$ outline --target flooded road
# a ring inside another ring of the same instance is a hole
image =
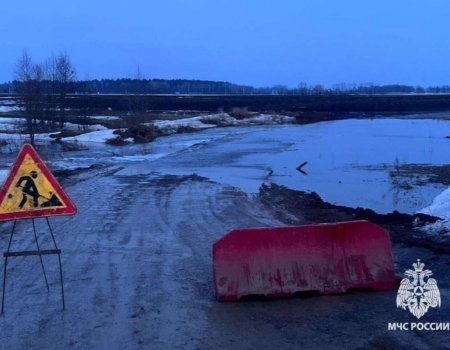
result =
[[[444,184],[428,181],[423,176],[395,177],[397,170],[406,165],[443,165],[449,162],[450,141],[445,137],[450,134],[450,121],[442,120],[375,119],[371,120],[348,119],[307,125],[295,125],[240,127],[212,129],[196,133],[161,137],[151,144],[120,148],[89,144],[89,152],[62,153],[59,160],[54,162],[54,166],[66,168],[96,164],[114,164],[127,163],[127,168],[118,175],[144,175],[154,172],[183,175],[195,174],[209,178],[215,181],[236,187],[247,193],[257,193],[262,183],[273,182],[293,189],[318,193],[324,200],[337,205],[369,208],[383,214],[394,211],[414,213],[429,205],[436,196],[448,187]],[[296,167],[305,162],[302,174]]]
[[[48,271],[51,292],[47,295],[40,267],[33,258],[17,258],[8,264],[9,273],[6,298],[6,313],[0,320],[2,348],[40,349],[45,348],[147,349],[280,348],[287,349],[314,348],[320,335],[322,349],[366,348],[371,344],[393,344],[397,347],[415,342],[426,347],[436,347],[446,337],[439,333],[420,335],[401,332],[387,333],[387,323],[409,319],[407,313],[395,307],[396,291],[375,293],[359,292],[334,296],[309,297],[290,300],[219,303],[215,301],[212,277],[211,246],[216,239],[234,227],[276,226],[283,225],[255,198],[237,190],[196,176],[139,175],[117,176],[118,167],[82,173],[63,183],[80,211],[72,218],[51,218],[62,253],[67,311],[61,311],[57,263],[55,258],[45,257],[44,261]],[[429,264],[438,279],[443,299],[448,301],[450,281],[445,272],[448,261],[424,249],[395,246],[394,259],[400,273],[419,257]],[[23,221],[13,244],[14,249],[33,249],[31,223]],[[444,321],[450,310],[450,305],[446,302],[441,309],[430,311],[430,319]],[[37,227],[42,247],[49,247],[51,242],[41,222]],[[10,224],[2,224],[1,245],[6,246]]]
[[[101,147],[90,152],[80,151],[72,159],[53,158],[52,164],[79,166],[88,158],[104,166],[90,169],[63,179],[62,184],[79,209],[75,217],[50,218],[62,252],[67,311],[61,312],[57,260],[53,257],[45,257],[51,291],[47,294],[39,263],[32,257],[14,259],[8,265],[6,314],[0,318],[0,348],[39,349],[47,348],[108,349],[254,349],[258,348],[315,349],[320,338],[320,349],[446,348],[449,338],[448,332],[395,332],[386,330],[388,322],[415,322],[408,312],[395,308],[396,291],[375,293],[355,292],[343,295],[307,297],[289,300],[218,303],[215,299],[212,278],[211,244],[231,228],[286,225],[256,196],[256,185],[266,181],[296,184],[320,184],[326,173],[316,170],[330,161],[330,154],[348,154],[345,166],[341,161],[328,166],[337,171],[364,159],[361,147],[355,150],[361,156],[355,156],[350,148],[331,147],[333,143],[324,136],[319,124],[305,127],[291,126],[225,129],[162,138],[152,145],[124,148],[109,154]],[[396,243],[394,247],[395,266],[399,275],[420,257],[434,273],[443,299],[441,308],[431,310],[426,316],[426,322],[450,322],[450,278],[448,274],[449,258],[426,249]],[[406,158],[408,147],[393,149],[398,138],[384,134],[383,139],[392,137],[391,154],[374,154],[376,164],[396,156],[403,161],[444,162],[444,156],[437,150],[422,153],[421,158]],[[33,249],[31,222],[20,222],[12,247],[17,250]],[[0,245],[6,247],[12,223],[2,223]],[[43,249],[52,243],[40,221],[38,231]],[[441,146],[436,125],[435,139],[424,135],[416,141]],[[308,161],[306,176],[296,171],[295,167],[304,160]],[[356,168],[363,174],[375,171]],[[139,156],[130,152],[140,148]],[[421,124],[410,127],[423,130]],[[308,137],[317,141],[309,145]]]
[[[120,147],[107,146],[101,143],[78,143],[77,147],[88,149],[75,152],[56,152],[49,148],[47,159],[53,159],[52,166],[58,168],[73,168],[95,164],[128,164],[122,175],[145,175],[153,172],[184,175],[197,174],[238,188],[247,193],[257,193],[262,183],[266,181],[273,182],[293,189],[318,193],[324,200],[337,205],[369,208],[381,213],[396,211],[414,213],[429,205],[438,194],[445,190],[448,186],[418,177],[414,179],[396,178],[395,173],[403,165],[443,165],[448,163],[450,126],[450,121],[426,119],[350,119],[305,125],[279,125],[244,127],[234,127],[210,129],[194,133],[161,137],[151,144]],[[300,172],[295,168],[307,161],[302,169],[305,173]],[[5,172],[0,169],[0,175]]]
[[[381,213],[386,213],[395,210],[408,213],[413,213],[430,204],[434,197],[448,187],[441,184],[413,183],[406,189],[397,183],[390,173],[403,164],[427,164],[440,165],[449,163],[450,141],[444,137],[450,133],[450,121],[381,119],[373,120],[350,120],[328,122],[299,126],[282,126],[260,127],[230,130],[223,135],[215,131],[204,134],[211,136],[211,140],[199,144],[180,155],[166,158],[159,161],[151,169],[165,173],[195,173],[239,188],[248,193],[256,193],[264,181],[274,182],[292,189],[318,193],[325,201],[340,205],[369,208]],[[135,164],[125,173],[147,173],[146,165]],[[304,162],[308,162],[303,168],[306,174],[299,172],[296,168]]]

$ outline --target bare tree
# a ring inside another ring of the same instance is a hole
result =
[[[144,75],[139,64],[138,63],[132,82],[132,93],[135,95],[131,102],[133,112],[135,116],[139,116],[145,112],[146,108],[144,92]]]
[[[308,87],[307,83],[303,82],[300,82],[297,87],[298,91],[299,94],[302,95],[307,95],[308,93]]]
[[[34,144],[37,127],[37,120],[40,119],[41,97],[42,96],[40,83],[42,79],[43,72],[41,66],[33,64],[31,56],[26,50],[24,50],[18,60],[16,64],[14,75],[17,86],[16,88],[20,95],[25,113],[26,124],[26,128],[30,138],[30,143]]]
[[[65,53],[60,53],[56,58],[54,64],[54,79],[56,82],[57,89],[59,96],[60,120],[59,119],[60,128],[63,128],[65,122],[65,118],[66,98],[68,91],[70,83],[74,81],[76,77],[76,72],[74,67],[69,56]]]
[[[46,122],[45,127],[45,131],[54,130],[56,127],[57,107],[58,97],[56,96],[57,90],[57,57],[53,54],[43,63],[44,77],[44,82],[45,80],[44,89],[45,97],[46,101],[44,110],[44,114]]]
[[[325,89],[323,85],[319,84],[314,85],[311,89],[312,93],[315,95],[323,95],[325,93]]]

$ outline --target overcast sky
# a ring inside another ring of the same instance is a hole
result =
[[[85,0],[18,0],[0,2],[0,81],[12,80],[14,64],[23,49],[27,49],[37,62],[52,54],[64,51],[70,55],[77,69],[78,78],[129,77],[134,75],[138,64],[146,78],[176,78],[220,80],[257,86],[281,84],[293,87],[303,80],[309,84],[359,83],[370,82],[382,84],[393,83],[432,85],[450,84],[450,0],[378,0],[374,1],[276,0],[129,0],[125,1]]]

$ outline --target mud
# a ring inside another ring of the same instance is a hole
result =
[[[431,165],[415,164],[401,164],[395,169],[390,172],[390,176],[395,179],[396,178],[400,179],[404,181],[411,181],[416,185],[420,185],[426,183],[436,183],[446,185],[450,185],[450,165],[446,164],[447,165],[435,166]]]
[[[330,349],[446,348],[450,336],[444,332],[388,332],[387,322],[413,321],[412,316],[395,307],[396,291],[373,293],[361,291],[335,296],[307,296],[286,300],[219,303],[215,298],[212,277],[211,244],[232,228],[241,227],[276,226],[297,223],[354,218],[363,218],[348,208],[335,208],[320,202],[316,195],[306,196],[273,185],[263,187],[259,195],[249,195],[233,187],[220,184],[195,175],[180,176],[159,174],[116,176],[122,166],[83,170],[62,179],[63,185],[78,207],[78,216],[50,219],[62,252],[67,310],[61,311],[56,260],[44,258],[52,291],[47,295],[40,267],[32,257],[13,260],[9,263],[5,315],[0,318],[0,348],[5,349],[95,349],[299,349]],[[413,218],[393,214],[379,217],[381,223],[393,233],[395,266],[399,275],[419,257],[432,270],[439,284],[443,301],[442,308],[429,311],[425,321],[449,322],[450,306],[447,302],[449,296],[450,278],[447,273],[450,261],[447,255],[402,241],[401,229],[412,225]],[[13,244],[14,249],[34,249],[30,222],[22,221]],[[11,223],[2,223],[0,240],[4,248],[7,244]],[[39,236],[43,249],[52,243],[38,219]],[[416,217],[426,222],[435,218]],[[311,204],[315,210],[303,210]]]
[[[448,235],[427,235],[421,228],[438,219],[423,215],[407,215],[396,212],[382,215],[370,210],[333,205],[322,200],[317,194],[290,190],[284,187],[268,183],[258,189],[262,182],[286,179],[284,165],[293,169],[292,183],[306,180],[294,169],[304,159],[304,147],[300,144],[298,153],[288,155],[294,162],[268,162],[271,155],[287,151],[289,144],[274,142],[275,128],[270,128],[263,137],[252,135],[249,129],[235,129],[232,135],[219,130],[202,138],[178,138],[172,141],[188,146],[157,148],[157,139],[142,157],[135,157],[135,148],[123,153],[109,148],[72,153],[66,163],[78,169],[55,171],[56,175],[78,208],[77,216],[50,218],[62,255],[67,310],[62,313],[57,260],[44,256],[51,292],[47,293],[37,257],[11,259],[8,265],[5,315],[0,318],[0,349],[274,349],[387,349],[394,348],[405,349],[448,348],[449,332],[394,332],[387,329],[388,322],[415,322],[414,316],[396,307],[396,290],[374,293],[362,291],[330,296],[305,295],[294,299],[217,303],[213,286],[211,249],[213,242],[230,230],[241,227],[278,226],[359,219],[368,219],[385,227],[391,235],[396,273],[400,275],[420,258],[433,272],[442,296],[442,307],[430,310],[423,318],[423,322],[450,322],[450,277],[447,272],[450,265]],[[31,223],[25,220],[19,223],[13,244],[13,250],[30,250],[35,248]],[[36,220],[41,249],[51,248],[52,242],[44,222]],[[0,223],[0,246],[6,248],[13,223]],[[309,162],[310,176],[315,182],[313,163]],[[242,159],[247,155],[257,155],[256,159]],[[380,164],[386,160],[378,160],[368,164]],[[160,154],[156,159],[146,155]]]
[[[317,193],[308,193],[289,189],[272,183],[262,185],[259,194],[262,202],[273,211],[275,216],[280,220],[291,225],[313,224],[327,222],[334,222],[352,220],[369,220],[385,228],[390,234],[392,242],[406,244],[412,246],[425,247],[435,252],[446,253],[450,252],[450,237],[449,232],[443,232],[439,235],[428,236],[423,229],[424,225],[437,222],[440,218],[422,214],[409,215],[395,211],[387,214],[379,214],[372,210],[364,208],[353,208],[335,205],[323,201]]]

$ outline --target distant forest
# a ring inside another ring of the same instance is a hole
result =
[[[291,88],[281,85],[270,87],[258,88],[226,82],[195,80],[176,79],[172,80],[162,79],[138,79],[124,78],[126,79],[77,80],[68,82],[67,89],[67,93],[76,94],[229,94],[233,95],[252,94],[295,95],[359,94],[384,94],[407,93],[415,94],[432,93],[450,93],[450,86],[440,86],[428,87],[401,85],[396,84],[386,85],[378,85],[369,83],[356,85],[357,84],[337,84],[329,88],[319,85],[308,85],[305,83],[301,83],[295,88]],[[17,81],[13,81],[0,84],[0,93],[9,94],[19,93],[22,83]],[[40,82],[45,84],[45,80]]]

